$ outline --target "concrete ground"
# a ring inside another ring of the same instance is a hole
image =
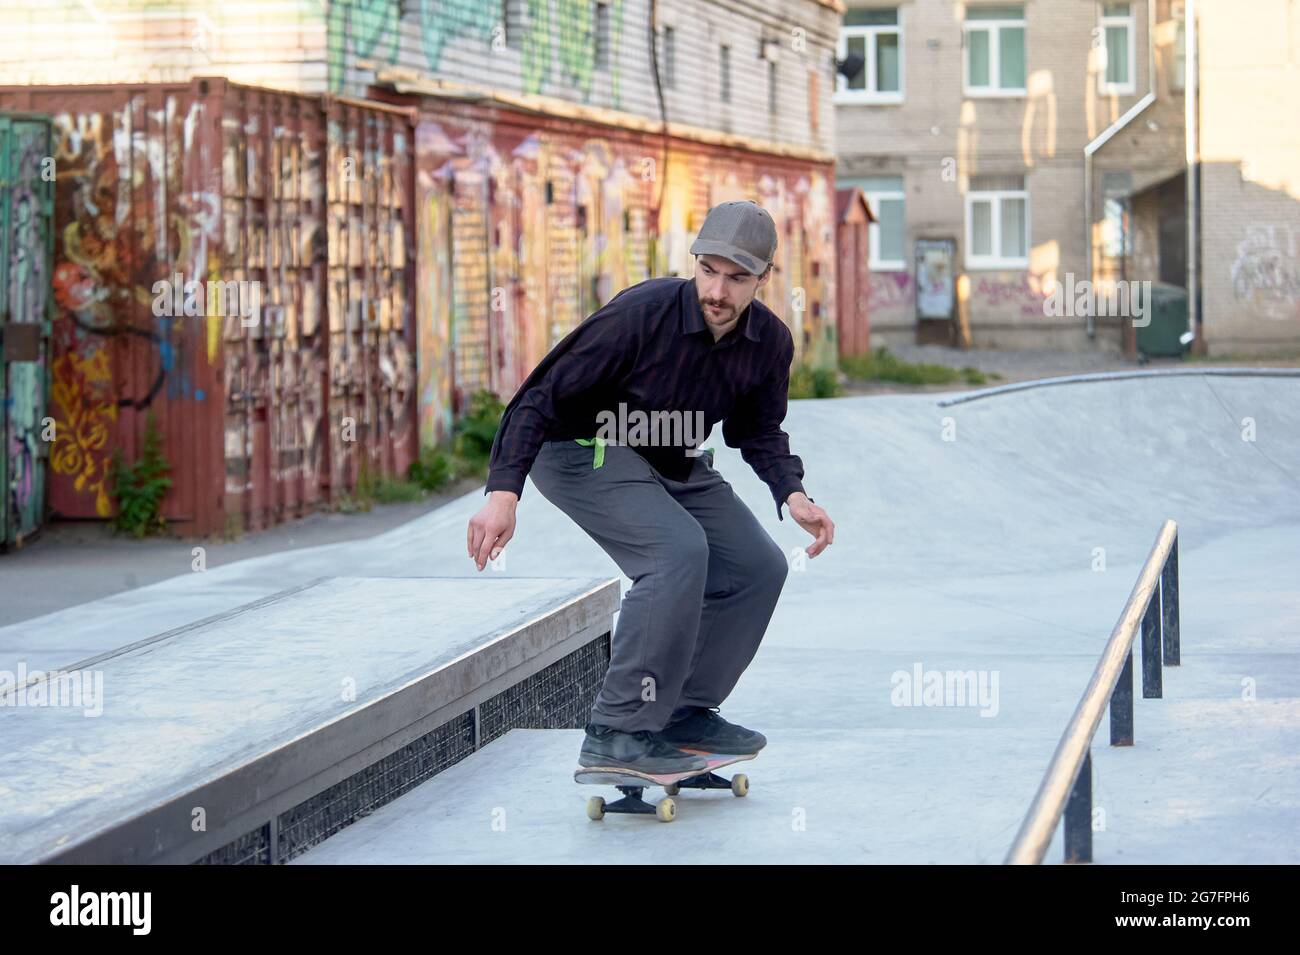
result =
[[[1148,369],[1205,368],[1300,367],[1300,353],[1290,357],[1265,359],[1224,357],[1188,360],[1155,356],[1144,363],[1115,354],[1091,351],[1085,352],[1050,349],[1005,349],[995,348],[959,349],[940,345],[888,344],[888,350],[902,361],[940,365],[956,369],[972,367],[989,376],[986,386],[1068,375]],[[972,386],[964,384],[913,386],[884,381],[850,381],[846,383],[845,394],[908,394],[964,390]]]
[[[1093,748],[1097,862],[1297,862],[1300,851],[1300,492],[1300,378],[1193,374],[1083,381],[940,403],[962,395],[892,395],[793,402],[785,426],[806,468],[805,486],[837,523],[836,543],[814,561],[798,557],[810,538],[789,519],[777,522],[769,493],[733,450],[717,441],[716,465],[792,559],[792,570],[762,648],[722,710],[729,719],[763,730],[770,745],[747,769],[753,790],[743,801],[722,793],[685,793],[673,826],[621,816],[592,824],[581,812],[586,795],[610,790],[573,784],[577,731],[516,731],[326,842],[300,861],[653,861],[1000,862],[1165,518],[1180,525],[1183,665],[1165,670],[1165,698],[1136,701],[1136,746],[1111,750],[1104,718]],[[324,575],[613,576],[630,586],[603,552],[529,484],[520,503],[518,532],[499,571],[476,572],[464,551],[465,523],[482,503],[481,488],[375,537],[269,554],[190,573],[0,629],[0,668],[62,665]],[[909,706],[897,687],[918,670],[975,672],[987,691],[980,699]],[[1059,830],[1047,862],[1061,858]]]
[[[462,479],[444,492],[413,503],[374,506],[368,513],[318,513],[231,541],[154,538],[139,540],[115,533],[103,522],[54,521],[28,546],[0,555],[0,627],[190,573],[195,544],[204,547],[209,568],[270,554],[371,537],[428,514],[475,488],[472,479]],[[1038,349],[958,349],[935,345],[890,344],[888,350],[907,362],[939,364],[955,368],[970,366],[1001,376],[988,382],[985,387],[1057,376],[1142,369],[1136,361],[1102,353]],[[961,383],[918,387],[888,382],[849,381],[844,395],[913,395],[969,391],[972,387]],[[1153,359],[1148,368],[1300,367],[1299,355],[1288,360],[1218,359],[1192,363],[1171,359]]]

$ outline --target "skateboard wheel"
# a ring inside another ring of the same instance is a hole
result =
[[[674,783],[664,787],[665,793],[669,796],[676,796],[680,791],[680,787],[678,784]]]
[[[589,798],[586,809],[589,819],[596,821],[602,820],[605,813],[605,802],[604,798],[598,796],[594,796]]]
[[[656,805],[656,814],[660,821],[665,822],[670,822],[674,820],[676,812],[674,801],[670,798],[666,798]]]
[[[731,790],[736,797],[743,797],[747,794],[749,787],[748,778],[744,773],[739,773],[734,776],[731,781]]]

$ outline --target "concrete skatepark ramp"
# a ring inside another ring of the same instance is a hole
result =
[[[766,639],[722,713],[766,733],[770,745],[746,769],[753,787],[744,800],[723,792],[683,792],[673,825],[628,816],[589,822],[582,803],[597,790],[571,781],[581,729],[514,729],[294,859],[295,864],[375,862],[1001,862],[1162,521],[1177,520],[1181,550],[1182,666],[1165,672],[1164,699],[1135,701],[1136,746],[1093,749],[1096,862],[1295,863],[1300,804],[1300,649],[1300,377],[1206,371],[1107,376],[959,394],[887,396],[792,402],[786,425],[810,492],[837,522],[836,543],[815,561],[798,557],[809,537],[790,520],[775,521],[768,490],[719,440],[715,464],[790,556],[793,567]],[[518,530],[499,569],[478,575],[464,555],[464,527],[484,498],[477,492],[378,538],[232,564],[0,630],[0,654],[61,666],[323,576],[429,574],[497,588],[523,577],[620,578],[617,567],[578,529],[529,486],[520,504]],[[911,693],[930,673],[975,673],[979,693],[961,702]],[[1059,834],[1046,859],[1061,859]],[[10,726],[20,710],[0,710]]]

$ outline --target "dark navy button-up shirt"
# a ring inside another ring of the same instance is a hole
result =
[[[719,420],[726,445],[740,449],[743,458],[769,487],[775,499],[778,519],[782,519],[781,506],[792,492],[802,491],[803,462],[789,451],[788,435],[782,430],[794,344],[786,324],[756,298],[748,306],[733,329],[716,342],[704,319],[693,278],[653,278],[623,290],[559,341],[522,384],[504,412],[492,449],[486,491],[507,490],[521,496],[526,476],[544,441],[595,437],[606,418],[598,418],[603,411],[617,419],[623,403],[625,421],[636,410],[648,416],[662,412],[680,412],[682,421],[700,411],[704,426],[689,445],[695,447]],[[686,441],[673,446],[639,444],[635,439],[627,442],[665,477],[684,482],[693,467],[694,457],[686,454]]]

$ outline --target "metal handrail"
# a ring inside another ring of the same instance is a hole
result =
[[[1043,860],[1058,821],[1065,815],[1065,862],[1092,862],[1091,817],[1092,813],[1091,746],[1106,700],[1110,702],[1111,746],[1133,745],[1133,644],[1140,624],[1142,629],[1143,698],[1162,698],[1162,665],[1180,665],[1177,524],[1167,519],[1162,527],[1095,670],[1061,738],[1044,777],[1004,861],[1008,864],[1038,864]]]

